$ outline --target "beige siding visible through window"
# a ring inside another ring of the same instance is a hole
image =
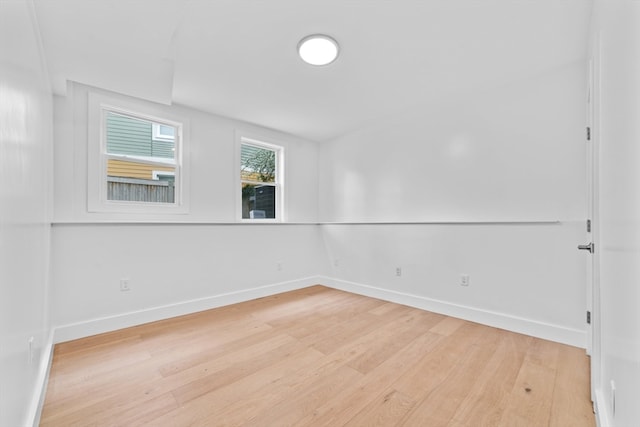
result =
[[[126,161],[113,159],[108,159],[107,174],[109,176],[130,178],[145,179],[153,179],[153,171],[161,171],[174,172],[176,167],[154,165],[130,161]]]

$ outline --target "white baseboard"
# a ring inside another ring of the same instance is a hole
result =
[[[161,306],[99,318],[72,324],[62,325],[55,328],[54,343],[59,343],[147,323],[237,303],[311,286],[319,283],[319,275],[306,278],[246,289],[228,293]]]
[[[35,427],[39,426],[42,409],[46,395],[48,381],[50,369],[53,357],[53,349],[54,345],[53,340],[54,332],[50,329],[47,340],[44,344],[40,355],[38,371],[29,408],[27,414],[25,426],[31,426]]]
[[[433,299],[427,297],[400,292],[324,276],[314,276],[305,278],[248,289],[131,312],[55,327],[53,342],[58,343],[133,326],[250,300],[319,284],[349,292],[381,299],[479,323],[544,339],[584,348],[586,343],[586,332],[561,326],[501,313]]]
[[[374,287],[349,281],[322,276],[318,279],[321,284],[337,289],[422,309],[494,327],[528,335],[585,349],[586,343],[586,331],[579,330],[519,317],[503,313],[480,309],[476,308],[433,299],[427,297]]]
[[[607,406],[605,403],[605,397],[602,390],[596,389],[595,394],[595,400],[594,404],[596,423],[597,427],[610,427],[613,425],[609,418],[609,414],[607,410]]]

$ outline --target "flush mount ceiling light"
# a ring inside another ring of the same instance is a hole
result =
[[[326,35],[318,34],[305,37],[298,43],[298,51],[299,55],[306,63],[317,66],[321,66],[330,64],[337,58],[339,50],[338,43],[332,38]]]

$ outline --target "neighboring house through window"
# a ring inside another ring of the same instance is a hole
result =
[[[95,101],[99,110],[90,121],[89,125],[95,135],[99,128],[99,139],[90,142],[90,187],[89,210],[99,212],[145,212],[150,213],[169,212],[184,213],[181,194],[183,173],[182,168],[182,123],[125,109]]]
[[[156,123],[153,123],[152,130],[153,128],[153,139],[157,141],[164,140],[171,141],[175,140],[176,131],[175,127]]]
[[[107,200],[120,201],[160,203],[175,203],[176,198],[175,189],[175,178],[177,167],[175,152],[176,146],[175,142],[176,127],[157,123],[141,118],[107,110],[106,117]],[[153,130],[157,128],[165,128],[165,134],[159,139]]]

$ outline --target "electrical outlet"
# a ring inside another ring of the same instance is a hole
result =
[[[129,291],[131,290],[130,283],[130,279],[128,278],[123,278],[121,279],[120,280],[120,291],[122,292]]]
[[[278,272],[283,270],[283,262],[278,262],[276,267]]]
[[[460,277],[460,285],[465,287],[469,286],[469,281],[470,279],[468,274],[462,274]]]
[[[396,267],[396,276],[398,277],[402,276],[402,271],[401,267]]]
[[[340,265],[340,261],[337,257],[336,259],[334,259],[333,263],[334,267],[339,267]]]

